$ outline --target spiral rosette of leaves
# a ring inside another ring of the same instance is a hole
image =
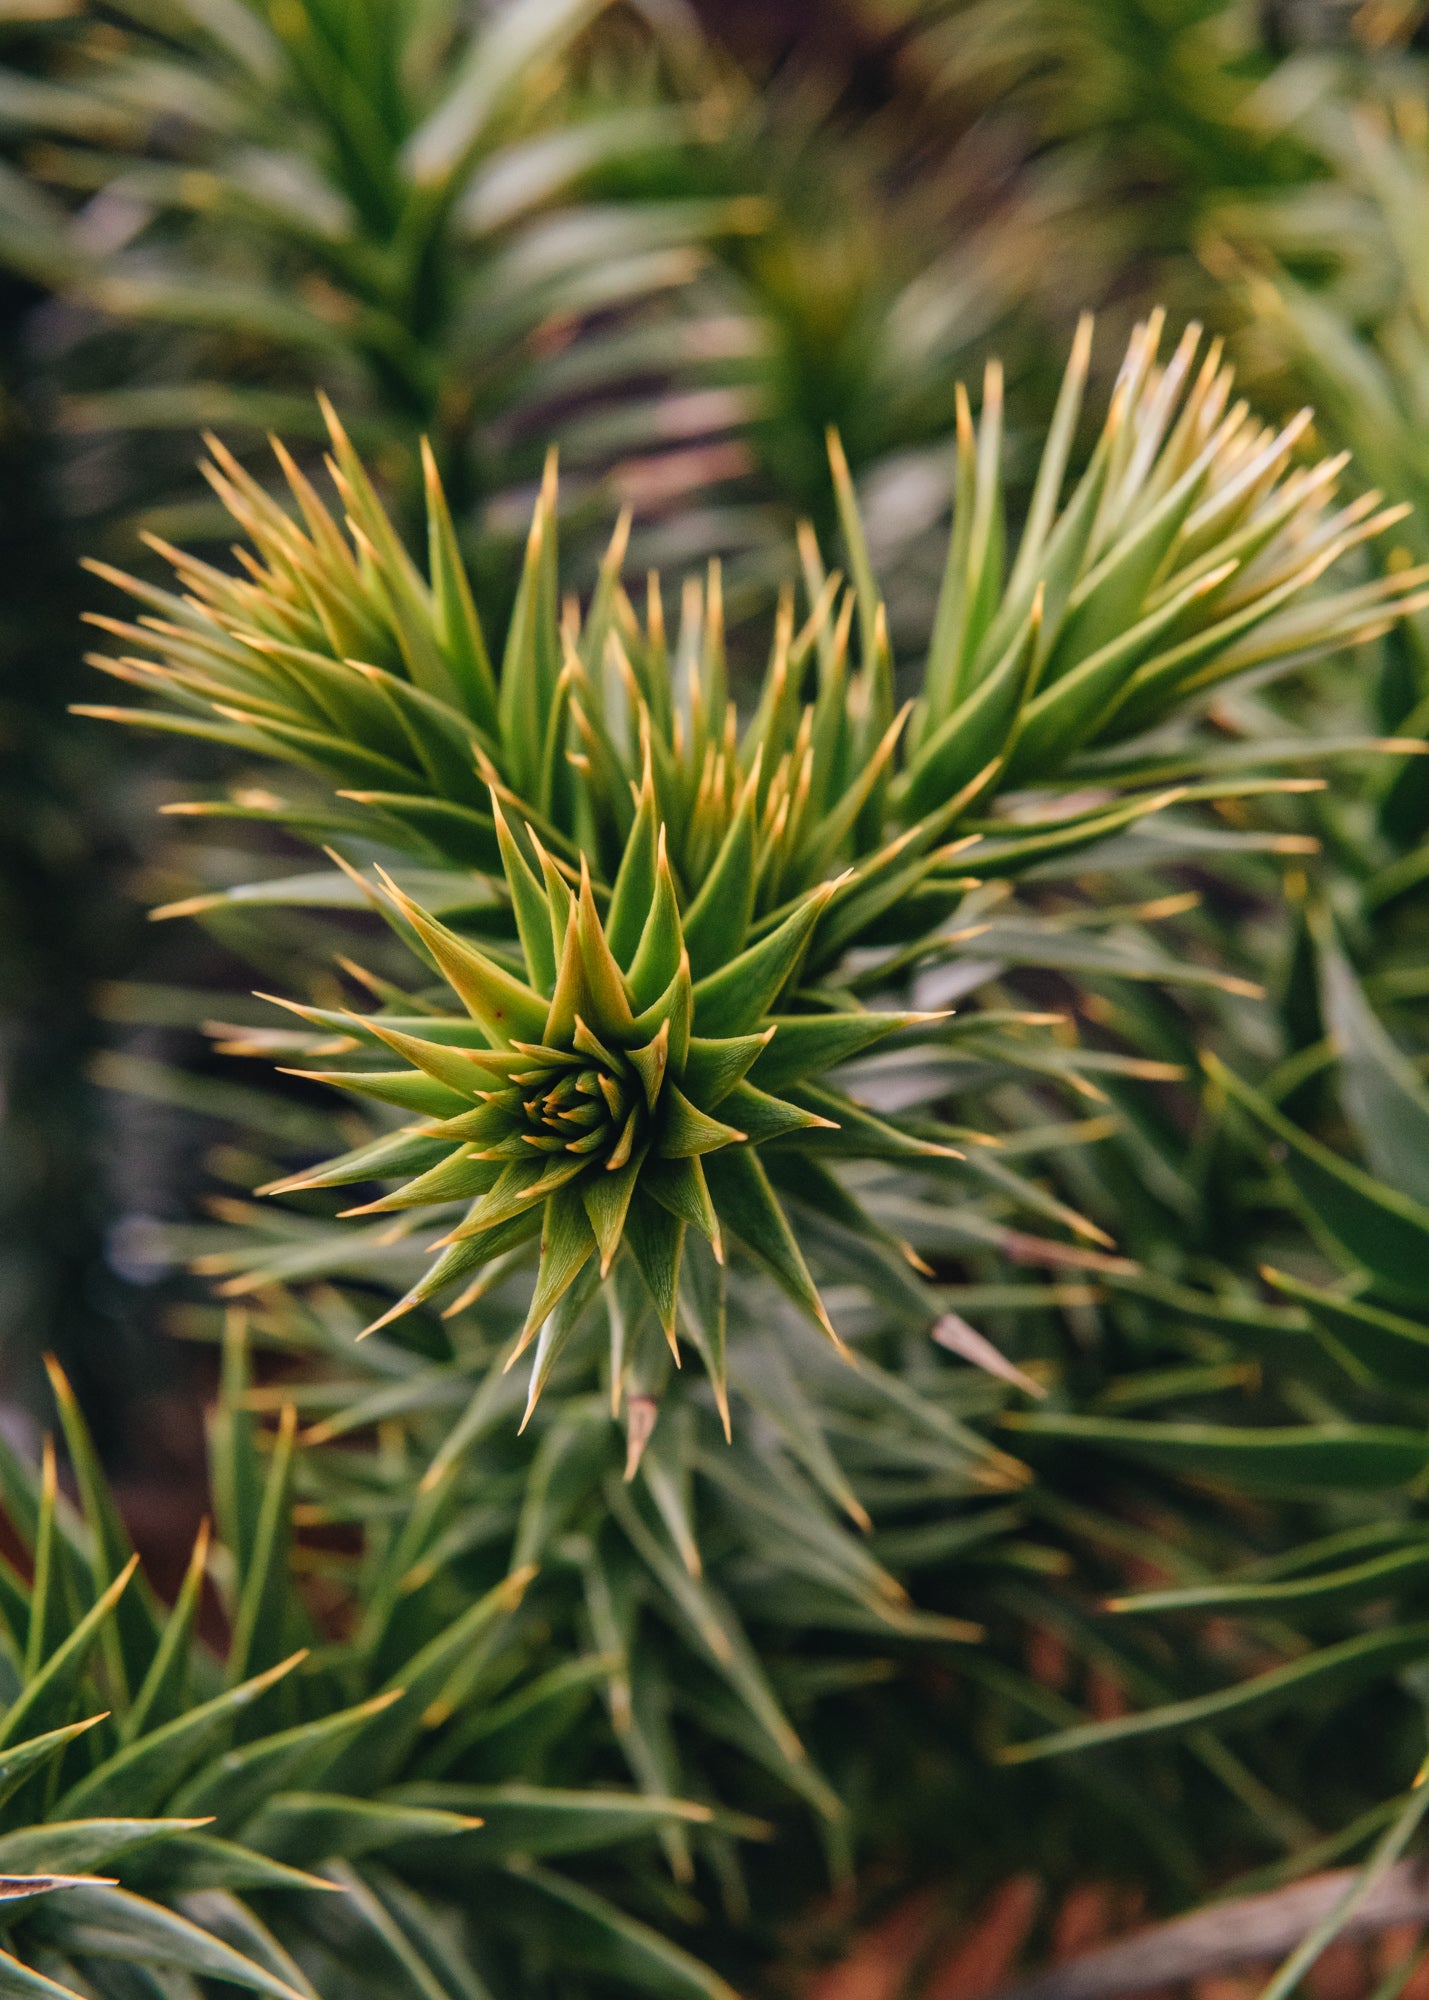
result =
[[[484,1288],[493,1260],[517,1257],[539,1237],[539,1266],[528,1312],[510,1360],[538,1339],[531,1389],[532,1404],[597,1284],[627,1248],[677,1360],[681,1323],[710,1368],[725,1416],[722,1289],[706,1312],[688,1286],[681,1315],[681,1265],[687,1231],[696,1230],[722,1268],[727,1234],[741,1241],[836,1345],[838,1340],[759,1151],[778,1148],[778,1175],[821,1169],[800,1156],[827,1132],[877,1153],[937,1156],[952,1149],[899,1131],[819,1083],[830,1063],[869,1048],[920,1017],[852,1009],[771,1018],[778,995],[792,982],[834,883],[797,898],[787,915],[748,941],[749,869],[712,871],[683,921],[648,763],[632,836],[603,919],[584,862],[573,884],[528,827],[525,853],[497,803],[493,807],[524,960],[524,979],[431,916],[387,881],[387,909],[415,935],[466,1009],[470,1025],[447,1016],[440,1041],[388,1019],[297,1010],[318,1025],[341,1026],[398,1054],[410,1069],[324,1072],[326,1081],[419,1111],[418,1121],[390,1138],[287,1184],[291,1188],[333,1185],[421,1168],[414,1178],[355,1213],[469,1202],[431,1270],[377,1325],[467,1279]],[[728,955],[695,980],[688,938],[705,934],[713,909],[729,942]]]

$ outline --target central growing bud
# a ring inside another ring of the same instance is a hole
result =
[[[698,1195],[697,1155],[746,1138],[742,1131],[699,1113],[670,1077],[670,1018],[663,1018],[650,1039],[622,1049],[614,1036],[603,1039],[576,1013],[567,1046],[514,1040],[502,1059],[505,1081],[476,1093],[482,1110],[444,1124],[446,1135],[469,1132],[476,1141],[461,1154],[472,1170],[487,1169],[496,1175],[451,1241],[460,1242],[566,1189],[578,1194],[599,1251],[602,1275],[618,1249],[630,1202],[648,1162],[646,1185],[682,1219],[699,1223],[720,1255],[718,1224]]]
[[[532,1087],[536,1094],[520,1101],[529,1129],[523,1135],[525,1142],[541,1151],[580,1154],[612,1171],[627,1163],[635,1147],[639,1109],[619,1058],[608,1055],[578,1022],[577,1034],[593,1045],[582,1052],[596,1057],[599,1067],[580,1068],[560,1053],[522,1046],[537,1066],[530,1071],[515,1074],[512,1083],[521,1089]]]
[[[466,1202],[466,1211],[434,1247],[442,1253],[426,1276],[385,1320],[540,1239],[535,1287],[512,1360],[540,1336],[532,1395],[594,1286],[628,1250],[675,1350],[686,1230],[696,1229],[723,1264],[726,1226],[765,1263],[808,1314],[837,1341],[757,1148],[781,1148],[833,1134],[855,1117],[861,1148],[917,1145],[829,1095],[802,1080],[903,1025],[905,1017],[819,1012],[787,1019],[769,1010],[796,977],[816,924],[838,884],[832,881],[795,900],[782,919],[751,931],[750,898],[737,896],[727,957],[701,944],[702,978],[694,978],[688,937],[647,766],[625,868],[600,908],[588,865],[558,862],[529,826],[519,842],[493,793],[492,808],[526,977],[444,925],[387,880],[386,904],[397,925],[429,956],[465,1007],[467,1020],[445,1016],[439,1041],[421,1017],[323,1016],[400,1057],[407,1069],[333,1073],[330,1079],[420,1114],[400,1135],[303,1178],[306,1186],[420,1171],[357,1213]],[[737,873],[743,827],[735,826],[705,888]]]

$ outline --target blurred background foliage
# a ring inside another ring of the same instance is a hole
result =
[[[1317,443],[1354,453],[1348,478],[1415,505],[1374,560],[1400,568],[1429,556],[1429,38],[1410,0],[846,0],[824,5],[614,0],[17,0],[0,7],[1,396],[0,987],[5,1129],[0,1161],[0,1367],[16,1424],[38,1397],[40,1353],[59,1352],[116,1467],[172,1485],[199,1478],[195,1393],[204,1365],[167,1334],[209,1296],[174,1260],[172,1224],[198,1249],[220,1240],[195,1209],[258,1178],[247,1117],[275,1150],[301,1145],[312,1096],[265,1097],[197,1031],[205,1018],[257,1022],[247,991],[311,952],[297,912],[150,927],[142,907],[212,884],[225,859],[153,810],[226,765],[66,716],[91,690],[78,614],[97,601],[79,555],[150,565],[146,532],[224,554],[224,516],[193,470],[207,426],[267,483],[269,429],[317,464],[328,392],[405,526],[419,528],[418,437],[431,437],[485,615],[505,616],[547,442],[561,449],[565,581],[587,586],[616,506],[634,509],[631,572],[722,559],[736,665],[746,619],[766,606],[801,517],[833,543],[825,430],[844,442],[899,646],[915,654],[930,628],[952,493],[957,384],[1004,360],[1012,510],[1023,504],[1078,312],[1099,311],[1098,370],[1153,300],[1223,336],[1268,419],[1315,402]],[[1362,1166],[1387,1210],[1421,1186],[1429,962],[1429,758],[1350,755],[1329,792],[1217,808],[1257,849],[1126,847],[1104,874],[1048,879],[1039,909],[1067,938],[1012,972],[1011,1001],[1070,1005],[1091,1046],[1184,1073],[1103,1079],[1118,1146],[1059,1154],[1048,1187],[1089,1214],[1148,1275],[1138,1287],[1004,1285],[969,1251],[967,1307],[1028,1363],[1053,1351],[1069,1366],[1068,1407],[1030,1415],[1017,1442],[1052,1492],[1024,1547],[1022,1597],[956,1581],[1009,1651],[1063,1619],[1038,1717],[993,1680],[1014,1733],[1063,1721],[1114,1681],[1149,1709],[1182,1687],[1300,1657],[1291,1611],[1169,1663],[1159,1639],[1093,1640],[1053,1584],[1072,1559],[1116,1590],[1149,1564],[1199,1589],[1249,1553],[1271,1567],[1325,1525],[1296,1488],[1275,1522],[1145,1464],[1139,1412],[1217,1429],[1333,1418],[1402,1425],[1424,1311],[1317,1182],[1286,1173],[1319,1138]],[[1203,1852],[1156,1849],[1156,1892],[1181,1893],[1222,1839],[1226,1796],[1307,1839],[1307,1771],[1326,1827],[1400,1782],[1414,1706],[1380,1681],[1335,1711],[1335,1732],[1304,1719],[1255,1773],[1158,1765],[1158,1813],[1189,1781]],[[929,1668],[894,1726],[861,1663],[819,1725],[819,1753],[899,1863],[936,1868],[947,1798],[980,1809],[980,1774],[953,1745],[965,1698]],[[1429,735],[1429,629],[1421,617],[1288,687],[1239,690],[1214,718],[1231,745],[1294,730],[1344,741]],[[1269,1002],[1126,979],[1083,915],[1172,897],[1157,930],[1180,955],[1265,983]],[[1351,1556],[1398,1561],[1413,1617],[1415,1460],[1377,1523],[1352,1475],[1312,1466]],[[1070,1781],[1042,1818],[1040,1866],[1073,1869],[1086,1796]],[[986,1844],[987,1880],[1026,1861],[1000,1818]],[[1308,1618],[1353,1601],[1379,1577],[1326,1583]],[[1348,1272],[1360,1317],[1324,1303],[1335,1270]],[[1198,1050],[1214,1040],[1233,1070],[1202,1085]],[[1248,1444],[1222,1437],[1228,1474],[1246,1475]],[[1142,1523],[1117,1546],[1099,1539],[1110,1517]]]

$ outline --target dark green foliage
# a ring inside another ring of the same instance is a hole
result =
[[[831,1871],[896,1881],[947,1870],[968,1899],[1008,1872],[1131,1877],[1168,1902],[1367,1853],[1361,1891],[1416,1834],[1423,1744],[1426,1174],[1419,529],[1397,503],[1417,489],[1417,125],[1283,127],[1297,75],[1219,6],[912,9],[884,82],[919,119],[822,131],[784,80],[781,123],[676,34],[615,10],[509,9],[463,78],[435,12],[290,11],[331,40],[317,69],[290,37],[263,92],[204,36],[176,56],[158,17],[122,28],[101,71],[89,17],[53,29],[62,91],[21,100],[17,120],[52,137],[10,218],[15,245],[128,370],[139,325],[191,323],[141,388],[69,403],[72,424],[315,423],[302,394],[326,380],[358,444],[328,415],[338,505],[281,449],[277,489],[216,445],[210,483],[246,541],[237,568],[156,544],[175,581],[111,576],[139,603],[101,664],[141,698],[116,714],[232,780],[186,805],[172,902],[257,963],[297,1020],[234,1004],[222,1048],[298,1071],[287,1100],[250,1085],[208,1096],[245,1126],[213,1165],[231,1193],[175,1244],[251,1316],[263,1366],[250,1382],[235,1321],[213,1464],[228,1626],[224,1664],[194,1644],[149,1667],[160,1616],[132,1580],[92,1629],[78,1622],[128,1554],[66,1403],[85,1530],[12,1464],[6,1504],[34,1551],[35,1583],[8,1583],[16,1729],[48,1724],[47,1664],[92,1631],[84,1702],[113,1712],[16,1795],[16,1863],[62,1875],[104,1866],[66,1823],[118,1811],[186,1820],[118,1858],[130,1950],[195,1970],[114,1974],[114,1891],[55,1887],[12,1930],[27,1963],[187,1994],[219,1937],[298,1991],[725,1993],[685,1946],[752,1990],[776,1930]],[[1013,332],[1013,408],[989,367],[977,419],[949,364],[1019,294],[1205,285],[1190,239],[1219,274],[1256,239],[1285,261],[1243,348],[1273,405],[1293,353],[1385,492],[1342,501],[1307,418],[1261,427],[1195,331],[1163,359],[1160,317],[1136,333],[1096,425],[1086,332],[1027,449],[1040,366],[1029,316]],[[563,434],[568,564],[595,468],[643,506],[633,545],[729,553],[668,607],[620,528],[585,595],[563,601],[550,461],[522,564],[494,554],[547,428]],[[948,227],[984,167],[928,140],[986,102],[990,78],[1043,155],[973,238]],[[199,1776],[144,1794],[154,1729],[310,1644]],[[952,546],[922,614],[898,479],[953,484]],[[159,83],[222,82],[171,134],[122,98],[157,45]],[[351,216],[253,204],[252,138]],[[149,203],[137,236],[85,252],[81,183]],[[1296,240],[1293,188],[1327,160],[1338,178],[1335,240]],[[433,201],[418,158],[476,92],[478,138]],[[268,322],[214,324],[217,267],[265,294]],[[756,685],[748,583],[783,583]],[[795,557],[749,500],[808,511]],[[112,1076],[200,1101],[204,1088],[131,1062]],[[505,46],[511,87],[489,118],[479,100]],[[950,431],[945,467],[888,460]],[[183,1874],[222,1837],[223,1889]],[[344,1891],[277,1888],[275,1867],[317,1872]],[[332,857],[277,873],[287,837]],[[401,92],[383,35],[410,37]],[[1280,1976],[1287,1994],[1334,1922]]]
[[[597,1873],[607,1887],[620,1882],[620,1855],[712,1819],[700,1806],[601,1787],[541,1783],[534,1763],[548,1761],[571,1719],[534,1684],[513,1704],[510,1686],[529,1660],[533,1631],[520,1607],[533,1573],[529,1565],[483,1584],[432,1559],[441,1509],[367,1520],[335,1548],[304,1538],[298,1497],[310,1483],[296,1454],[292,1404],[271,1431],[251,1413],[244,1321],[234,1316],[225,1335],[222,1390],[211,1441],[217,1535],[201,1527],[186,1579],[171,1609],[156,1600],[137,1568],[65,1377],[51,1371],[82,1513],[58,1494],[53,1449],[38,1475],[4,1447],[0,1491],[26,1548],[32,1580],[0,1567],[0,1672],[3,1676],[0,1971],[10,1992],[129,1996],[135,1989],[197,1996],[211,1977],[283,2000],[364,1993],[475,1996],[555,1975],[566,1994],[573,1965],[595,1974],[596,1990],[727,1997],[725,1984],[558,1864],[592,1849],[614,1850]],[[198,1634],[211,1618],[215,1592],[228,1638],[217,1653]],[[569,1952],[560,1944],[567,1911],[581,1914]],[[493,1761],[482,1734],[503,1739]]]

